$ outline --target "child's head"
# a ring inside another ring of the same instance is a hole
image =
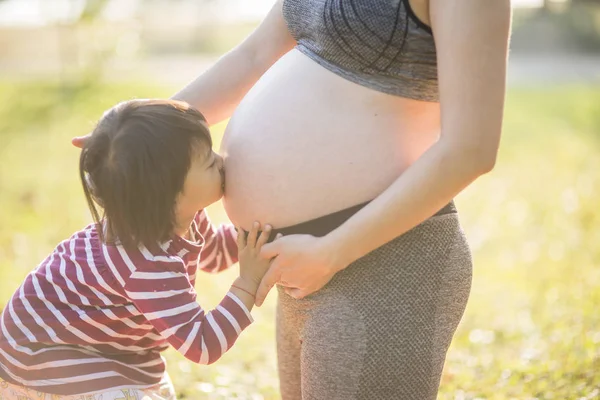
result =
[[[123,246],[136,246],[141,244],[152,246],[158,242],[167,240],[171,235],[185,230],[196,212],[221,198],[223,193],[222,158],[212,151],[212,142],[208,126],[202,114],[185,103],[171,100],[132,100],[118,104],[103,115],[83,149],[80,160],[80,173],[85,195],[96,224],[105,219],[107,232],[103,239],[117,240]],[[104,216],[100,217],[96,205],[104,209]]]

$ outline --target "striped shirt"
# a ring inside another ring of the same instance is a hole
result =
[[[165,371],[165,362],[160,353],[171,345],[193,362],[204,364],[213,363],[232,346],[239,335],[253,321],[249,311],[233,293],[228,292],[217,308],[206,313],[197,302],[194,286],[197,268],[211,273],[222,271],[237,261],[236,233],[231,225],[214,228],[204,211],[199,211],[192,223],[191,240],[175,237],[151,251],[144,247],[131,251],[119,246],[104,245],[100,240],[95,225],[91,225],[64,241],[27,277],[3,311],[0,326],[0,379],[51,394],[68,395],[92,393],[109,389],[148,387],[159,382]]]

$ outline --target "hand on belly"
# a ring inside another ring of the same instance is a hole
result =
[[[338,257],[334,246],[325,238],[319,238],[309,235],[292,235],[283,237],[263,246],[261,252],[261,256],[267,258],[274,258],[268,271],[263,278],[256,295],[255,305],[259,306],[263,304],[264,300],[271,289],[276,284],[286,287],[286,292],[294,298],[299,299],[318,291],[332,279],[336,272],[346,267]]]

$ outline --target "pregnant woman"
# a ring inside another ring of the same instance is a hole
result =
[[[197,107],[212,125],[231,116],[223,142],[227,186],[224,204],[231,221],[249,231],[254,220],[270,223],[286,236],[264,247],[264,254],[275,258],[256,299],[258,305],[272,286],[278,283],[277,344],[282,399],[435,399],[447,349],[465,308],[471,284],[471,257],[452,199],[471,182],[494,167],[502,123],[510,16],[510,0],[278,0],[262,24],[243,42],[175,96]]]
[[[224,204],[231,220],[248,231],[255,220],[269,223],[286,235],[265,248],[265,255],[276,257],[256,297],[259,305],[270,287],[278,282],[277,343],[281,396],[285,399],[435,399],[447,350],[467,303],[471,281],[471,258],[452,199],[471,182],[494,167],[502,124],[510,17],[510,0],[279,0],[256,31],[175,96],[196,106],[212,124],[231,116],[223,142],[227,186]]]

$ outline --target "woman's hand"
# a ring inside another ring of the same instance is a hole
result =
[[[266,244],[262,247],[261,256],[274,259],[268,271],[263,278],[256,295],[255,305],[260,306],[273,286],[279,284],[286,287],[286,292],[294,298],[299,299],[311,294],[325,286],[339,270],[344,268],[348,265],[341,259],[340,254],[336,249],[325,237],[319,238],[309,235],[289,235],[281,238],[271,243]]]
[[[87,140],[91,137],[91,133],[84,136],[73,137],[71,141],[74,146],[81,149],[85,144]]]

